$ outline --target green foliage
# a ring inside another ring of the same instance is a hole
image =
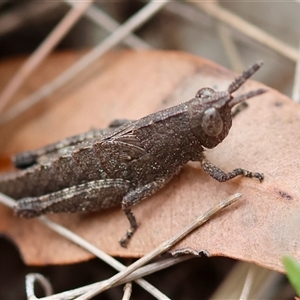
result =
[[[284,256],[282,260],[287,274],[286,274],[291,284],[294,288],[296,290],[297,296],[300,296],[300,264],[293,258],[289,256]]]

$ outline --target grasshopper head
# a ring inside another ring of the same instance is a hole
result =
[[[266,92],[265,89],[254,90],[236,97],[232,96],[232,93],[236,91],[239,87],[261,67],[263,63],[261,61],[254,64],[233,81],[225,92],[217,92],[210,88],[201,88],[196,94],[195,98],[189,101],[188,106],[188,110],[190,118],[190,124],[192,132],[205,148],[212,148],[221,142],[227,136],[232,124],[232,118],[231,109],[236,105],[248,99]]]

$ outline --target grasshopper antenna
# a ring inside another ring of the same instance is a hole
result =
[[[230,94],[234,92],[242,86],[245,82],[248,79],[263,65],[263,61],[258,61],[252,65],[230,84],[228,88],[228,93]],[[268,90],[264,89],[259,89],[257,90],[251,91],[247,93],[234,98],[230,101],[229,106],[232,107],[248,99],[264,93]]]
[[[257,90],[251,91],[245,94],[243,94],[239,96],[232,99],[229,103],[229,107],[231,107],[231,108],[240,103],[248,99],[264,93],[268,90],[264,89],[259,89]]]
[[[229,85],[228,89],[228,93],[231,94],[241,87],[245,82],[248,79],[258,70],[260,69],[263,64],[263,61],[258,61],[252,65],[246,70],[237,78]]]

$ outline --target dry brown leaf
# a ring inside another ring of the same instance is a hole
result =
[[[195,249],[205,249],[213,255],[221,255],[255,263],[274,270],[283,271],[281,256],[288,253],[300,261],[300,196],[299,179],[300,111],[299,105],[269,87],[268,92],[249,101],[250,107],[236,117],[229,135],[222,144],[206,153],[213,163],[227,171],[240,167],[264,173],[265,179],[263,183],[248,178],[238,178],[226,183],[219,183],[203,172],[198,163],[189,163],[169,185],[149,199],[135,207],[134,211],[140,226],[127,249],[120,248],[118,241],[128,227],[128,222],[120,209],[90,214],[60,215],[50,217],[59,222],[110,254],[124,256],[141,256],[178,231],[217,202],[236,192],[241,192],[243,196],[240,202],[222,213],[180,243],[177,248],[189,246]],[[2,156],[7,157],[13,153],[41,146],[72,134],[88,130],[92,127],[104,127],[115,118],[136,119],[192,98],[198,89],[206,85],[223,91],[236,75],[209,61],[185,53],[153,51],[149,52],[124,52],[107,55],[76,80],[18,120],[10,123],[0,130]],[[14,216],[9,208],[0,206],[0,229],[17,243],[26,262],[32,264],[72,263],[90,258],[90,254],[46,228],[36,220],[23,220]],[[29,80],[23,92],[41,84],[40,78],[52,77],[60,71],[59,62],[73,61],[69,54],[55,54],[47,60],[39,72]],[[241,91],[263,87],[258,83],[250,80]],[[0,73],[14,61],[0,64]]]

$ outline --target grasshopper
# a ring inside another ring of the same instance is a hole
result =
[[[106,209],[120,204],[131,226],[120,241],[121,246],[125,247],[137,228],[136,219],[132,212],[132,206],[147,198],[162,188],[180,171],[181,167],[189,161],[198,161],[205,172],[218,181],[223,182],[240,175],[263,181],[263,174],[249,171],[239,168],[227,173],[211,163],[205,156],[204,150],[213,148],[223,141],[228,134],[232,124],[232,108],[248,99],[266,93],[266,89],[258,89],[235,97],[231,94],[239,89],[261,66],[263,62],[256,62],[232,82],[226,91],[215,91],[208,87],[202,88],[198,91],[193,99],[175,106],[149,115],[135,121],[122,120],[113,122],[108,129],[93,130],[86,133],[77,135],[36,150],[21,153],[15,156],[13,160],[16,167],[24,169],[15,173],[3,175],[0,180],[0,191],[16,199],[17,203],[14,209],[17,215],[27,218],[36,217],[46,213],[73,212],[86,212]]]

